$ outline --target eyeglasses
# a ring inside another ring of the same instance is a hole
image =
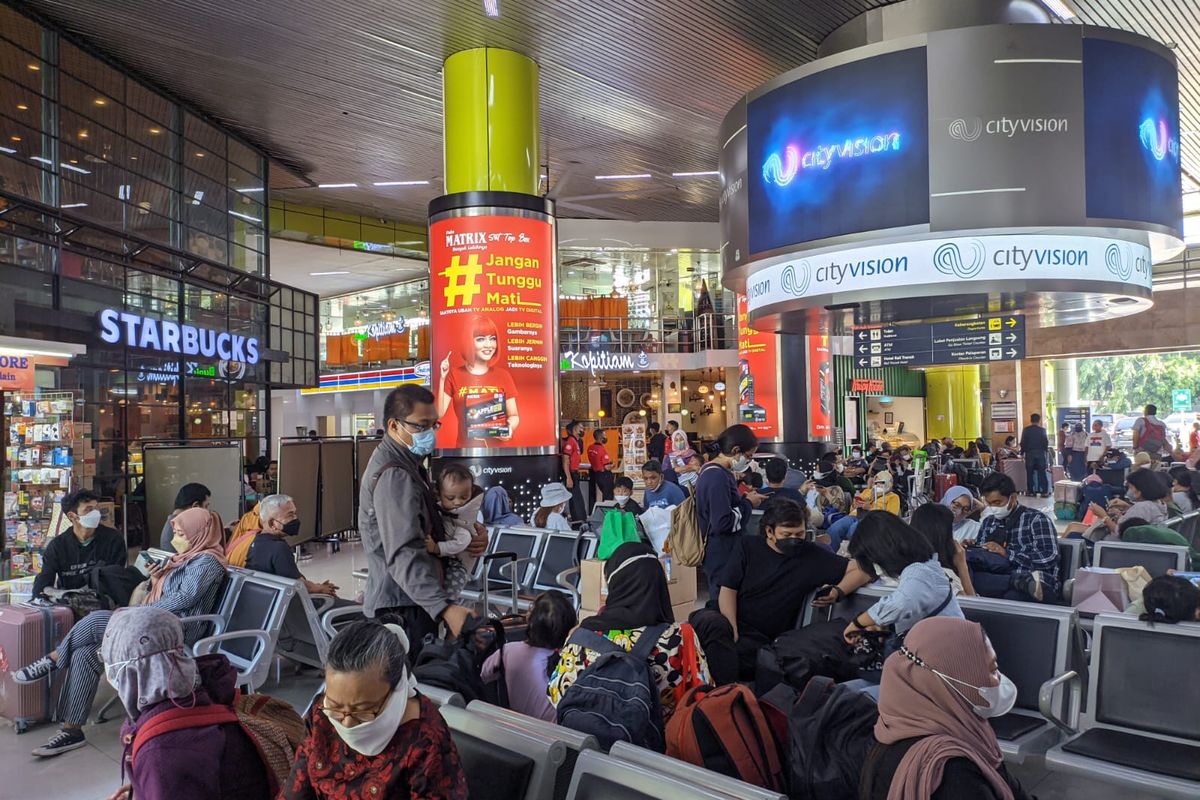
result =
[[[357,724],[364,724],[376,720],[391,696],[391,691],[372,708],[345,712],[325,706],[325,698],[322,699],[321,710],[330,720],[346,725],[350,723]]]
[[[399,422],[412,432],[416,433],[420,433],[432,430],[439,430],[442,425],[441,421],[437,421],[427,425],[401,419]]]

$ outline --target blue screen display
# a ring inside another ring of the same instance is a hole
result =
[[[750,251],[756,253],[837,235],[929,223],[928,109],[926,49],[912,48],[832,68],[775,89],[749,103],[747,114]]]
[[[1104,39],[1084,38],[1083,47],[1086,194],[1087,216],[1094,219],[1131,220],[1160,224],[1177,231],[1182,227],[1178,82],[1175,68],[1165,59],[1140,47]]]

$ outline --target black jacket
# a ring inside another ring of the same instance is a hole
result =
[[[1030,425],[1023,429],[1020,441],[1020,447],[1023,453],[1027,454],[1032,453],[1046,453],[1049,449],[1049,442],[1046,430],[1039,425]]]
[[[90,545],[83,547],[71,528],[52,539],[44,550],[42,570],[36,578],[32,590],[32,595],[36,596],[49,587],[64,589],[84,588],[87,584],[88,574],[93,566],[102,565],[124,566],[128,560],[128,552],[122,535],[114,529],[102,525],[95,530]]]
[[[889,745],[877,743],[869,751],[860,780],[859,800],[886,800],[893,779],[903,757],[920,739],[911,738]],[[931,800],[998,800],[998,796],[979,768],[967,758],[952,758],[946,762],[941,783],[931,796]],[[1015,800],[1029,800],[1029,796],[1002,764],[998,772],[1012,790]]]

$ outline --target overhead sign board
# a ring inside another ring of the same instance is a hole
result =
[[[858,329],[853,335],[854,365],[861,368],[876,368],[896,366],[933,366],[1019,360],[1025,357],[1025,319],[1023,315],[1000,315],[985,318],[925,324],[885,326]]]

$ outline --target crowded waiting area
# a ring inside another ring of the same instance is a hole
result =
[[[1200,783],[1200,318],[1200,58],[1200,11],[1191,0],[661,0],[432,0],[227,3],[0,0],[0,418],[4,518],[0,554],[0,797],[108,800],[1195,800]]]

